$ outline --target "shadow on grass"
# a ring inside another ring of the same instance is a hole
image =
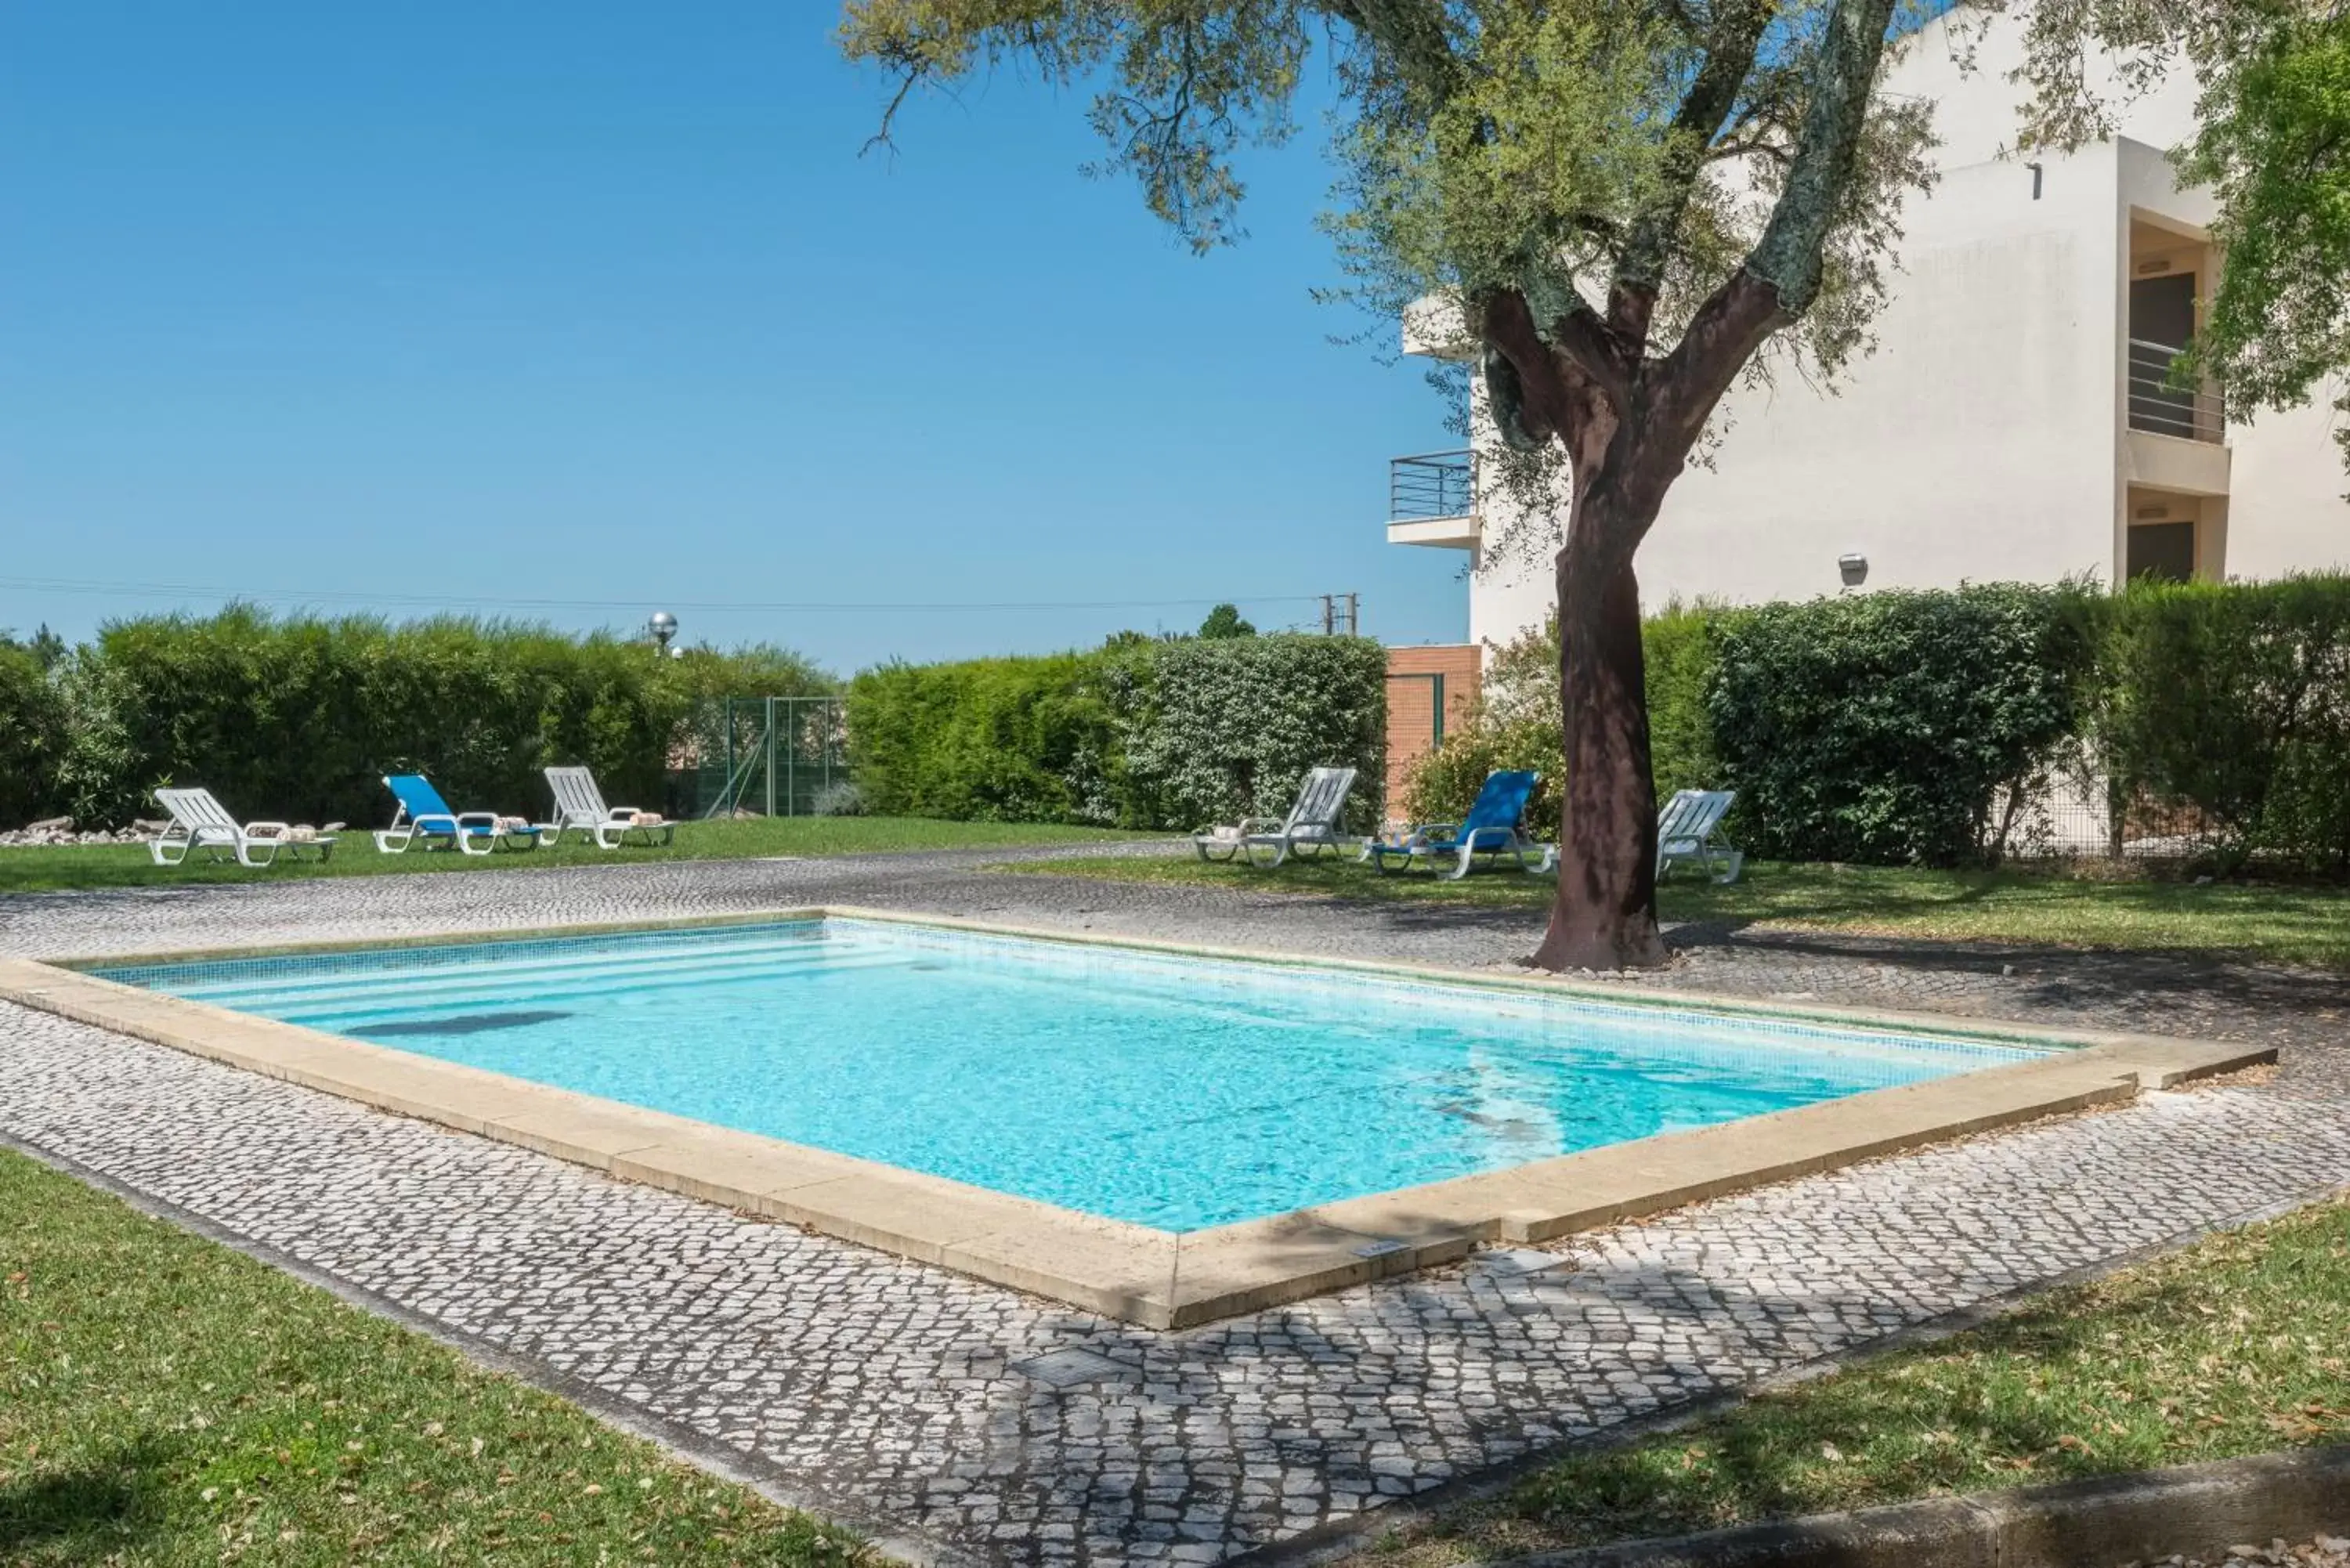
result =
[[[26,1474],[0,1486],[0,1562],[36,1561],[36,1552],[65,1562],[108,1559],[161,1532],[165,1522],[162,1497],[165,1466],[176,1447],[151,1436],[63,1471]]]
[[[1826,991],[1844,992],[1880,971],[1881,985],[1859,984],[1863,991],[1882,990],[1889,1005],[1916,1005],[1908,978],[1932,977],[1980,977],[2002,982],[2009,1006],[2113,1012],[2107,1026],[2150,1028],[2158,1033],[2199,1032],[2219,1015],[2250,1023],[2292,1022],[2320,1028],[2350,1007],[2350,980],[2333,969],[2283,965],[2258,954],[2167,947],[2093,948],[1997,939],[1947,939],[1792,929],[1753,921],[1689,921],[1667,931],[1668,944],[1679,951],[1765,952],[1797,963],[1789,983],[1804,979],[1801,966],[1814,961],[1828,971],[1818,978]],[[2174,1012],[2177,1022],[2165,1025],[2155,1020]]]
[[[1856,1366],[1836,1377],[1740,1403],[1686,1429],[1571,1450],[1506,1494],[1503,1511],[1543,1528],[1546,1545],[1662,1535],[1950,1492],[2075,1479],[2269,1449],[2287,1443],[2263,1412],[2286,1388],[2249,1386],[2223,1406],[2207,1398],[2193,1424],[2168,1417],[2163,1396],[2183,1392],[2150,1381],[2139,1359],[2152,1341],[2209,1314],[2210,1282],[2182,1275],[2102,1304],[2065,1293],[1942,1346]],[[2302,1441],[2326,1440],[2315,1428]]]

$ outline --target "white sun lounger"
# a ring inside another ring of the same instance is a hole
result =
[[[153,863],[171,867],[182,864],[194,850],[203,849],[208,859],[219,861],[224,850],[232,852],[237,864],[259,868],[272,864],[281,850],[298,859],[303,848],[316,849],[318,860],[328,858],[336,841],[330,834],[297,839],[287,836],[292,830],[286,823],[257,821],[240,825],[207,789],[198,788],[160,788],[153,793],[171,818],[170,826],[149,846]]]
[[[540,826],[543,833],[551,834],[558,844],[567,831],[579,830],[605,850],[621,847],[629,833],[641,833],[645,845],[668,845],[673,842],[675,824],[662,820],[640,823],[637,818],[651,815],[632,807],[607,807],[590,770],[584,766],[548,767],[544,770],[555,800],[554,819]]]
[[[1658,874],[1661,878],[1674,864],[1686,861],[1698,865],[1723,885],[1736,882],[1742,867],[1743,853],[1718,836],[1721,821],[1735,799],[1735,792],[1681,790],[1669,799],[1659,815]]]
[[[1238,825],[1201,829],[1191,836],[1201,860],[1228,862],[1243,856],[1252,866],[1278,867],[1294,854],[1318,856],[1324,849],[1343,850],[1357,848],[1359,841],[1340,832],[1340,816],[1357,774],[1355,768],[1316,767],[1308,774],[1286,819],[1245,818]],[[1259,862],[1259,850],[1271,850],[1272,859]]]

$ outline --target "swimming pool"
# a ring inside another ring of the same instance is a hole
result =
[[[99,978],[1143,1226],[1186,1233],[2036,1057],[2022,1045],[1369,973],[1182,955],[834,916],[725,926],[95,969]]]

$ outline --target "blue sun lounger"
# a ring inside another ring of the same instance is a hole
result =
[[[1525,872],[1540,872],[1550,864],[1550,849],[1524,836],[1520,824],[1539,775],[1532,771],[1498,771],[1489,775],[1468,814],[1458,824],[1415,825],[1399,839],[1371,842],[1365,853],[1383,875],[1390,857],[1399,860],[1406,870],[1420,860],[1428,861],[1450,880],[1465,877],[1476,855],[1510,857]],[[1441,864],[1449,858],[1456,861],[1448,870]]]
[[[523,819],[485,812],[454,813],[423,774],[387,775],[383,781],[399,804],[391,827],[372,833],[379,851],[395,855],[420,842],[427,848],[451,846],[469,855],[488,855],[500,847],[536,848],[542,831]]]

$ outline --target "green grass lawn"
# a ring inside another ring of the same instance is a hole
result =
[[[1696,1424],[1614,1448],[1577,1449],[1498,1500],[1463,1508],[1388,1542],[1382,1552],[1420,1567],[1633,1537],[1663,1535],[1821,1511],[2350,1440],[2350,1204],[2335,1203],[2206,1242],[2087,1286],[2051,1293],[2017,1314],[1928,1348],[1907,1351],[1733,1406]]]
[[[200,855],[180,867],[155,867],[145,845],[0,848],[0,893],[202,882],[255,882],[298,877],[522,868],[681,859],[736,859],[786,856],[819,856],[1132,840],[1143,834],[1046,825],[951,822],[912,818],[801,816],[682,823],[672,846],[602,850],[574,836],[562,846],[482,857],[414,847],[399,856],[378,853],[365,829],[346,829],[328,861],[282,859],[264,870],[207,861]]]
[[[675,1461],[559,1399],[475,1366],[452,1351],[234,1251],[177,1230],[15,1154],[0,1150],[0,1562],[15,1564],[210,1564],[241,1559],[276,1565],[362,1563],[508,1563],[858,1564],[871,1555],[855,1538]]]
[[[2033,871],[1947,872],[1910,868],[1750,862],[1740,883],[1721,888],[1690,873],[1669,877],[1659,888],[1663,918],[1930,939],[2006,941],[2099,948],[2204,951],[2350,969],[2350,893],[2338,888],[2228,882],[2203,885],[2151,879],[2105,879]],[[1460,882],[1443,882],[1424,872],[1379,876],[1365,864],[1328,858],[1266,870],[1170,857],[1136,859],[1070,858],[1025,862],[1004,869],[1124,881],[1162,881],[1357,898],[1408,899],[1540,910],[1552,897],[1549,880],[1510,870],[1481,871]]]

